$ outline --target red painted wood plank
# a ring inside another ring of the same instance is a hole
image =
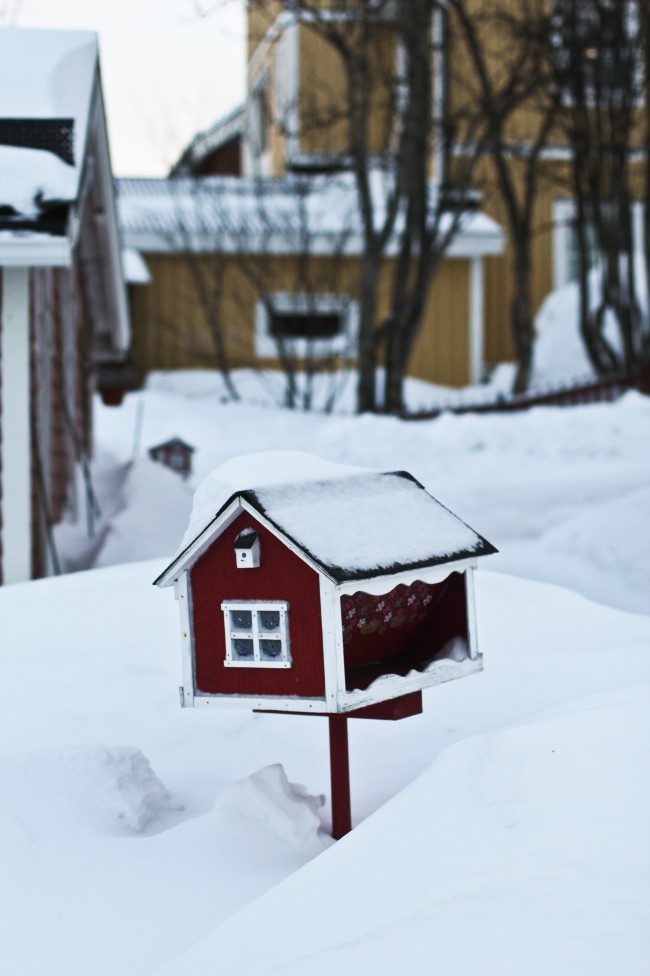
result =
[[[339,839],[352,830],[348,738],[347,720],[345,716],[337,715],[330,715],[329,720],[331,790],[332,835],[335,839]]]

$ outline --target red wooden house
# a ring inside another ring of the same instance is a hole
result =
[[[180,605],[183,652],[182,703],[186,706],[241,706],[272,711],[371,716],[381,702],[419,700],[423,688],[481,670],[482,664],[476,638],[472,573],[478,557],[494,552],[495,548],[442,505],[406,472],[373,473],[325,465],[308,479],[279,484],[282,454],[259,454],[259,481],[232,479],[212,500],[203,498],[201,518],[195,519],[185,547],[155,582],[159,587],[174,584]]]

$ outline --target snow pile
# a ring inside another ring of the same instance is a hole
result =
[[[0,764],[2,783],[6,798],[5,810],[14,822],[20,823],[22,831],[36,832],[56,830],[59,835],[77,836],[79,832],[112,835],[138,834],[170,812],[181,809],[154,773],[148,761],[138,748],[83,747],[74,749],[45,751],[4,757]]]
[[[180,546],[180,552],[195,539],[212,520],[225,503],[239,490],[266,488],[281,485],[285,487],[293,482],[306,484],[328,479],[344,478],[356,473],[362,473],[364,469],[330,462],[305,452],[286,450],[282,451],[260,452],[231,458],[213,471],[202,481],[194,495],[191,516]]]
[[[77,174],[75,169],[48,151],[7,146],[0,146],[0,203],[5,206],[10,206],[18,213],[26,217],[37,218],[43,202],[70,202],[76,198],[77,186]]]
[[[368,474],[308,485],[294,484],[259,490],[254,493],[272,520],[321,563],[332,568],[342,567],[345,573],[370,572],[422,562],[428,562],[480,549],[481,541],[477,534],[441,505],[410,479],[390,474]]]
[[[112,525],[126,505],[121,481],[130,473],[129,530],[115,531],[101,558],[104,565],[156,555],[169,560],[177,549],[185,526],[190,524],[182,545],[189,544],[233,493],[255,481],[271,486],[301,475],[301,452],[318,456],[321,467],[311,469],[315,480],[346,474],[346,464],[356,473],[403,470],[411,472],[428,492],[499,549],[490,564],[507,572],[558,583],[623,609],[650,613],[650,587],[647,570],[647,523],[640,503],[634,522],[626,517],[629,499],[650,484],[650,399],[632,391],[615,403],[563,408],[538,408],[516,414],[442,416],[433,421],[405,422],[391,417],[326,415],[222,402],[215,374],[201,373],[194,391],[189,373],[167,377],[168,390],[129,395],[120,409],[97,406],[96,424],[98,444],[97,487],[106,520]],[[162,468],[156,475],[147,466],[123,467],[132,464],[134,433],[142,427],[140,442],[148,448],[177,432],[197,449],[193,456],[194,475],[187,483]],[[82,519],[78,534],[60,545],[68,566],[74,565],[85,526]],[[208,480],[195,499],[195,511],[190,520],[192,490],[219,467],[219,479]],[[573,520],[586,520],[592,511],[595,524],[574,535]],[[286,451],[273,466],[260,463],[267,451]],[[616,572],[609,572],[611,545],[617,549]],[[255,454],[248,471],[235,456]],[[599,506],[616,505],[618,516],[599,511]],[[146,546],[140,547],[139,532],[146,528]]]
[[[650,685],[612,691],[565,705],[537,721],[468,739],[443,753],[430,769],[348,837],[162,970],[168,976],[216,970],[224,976],[331,974],[334,959],[340,971],[383,974],[423,972],[424,960],[434,960],[437,971],[465,976],[487,969],[491,973],[578,976],[644,976],[650,958],[644,923],[650,911],[648,824],[650,820],[650,781],[639,772],[646,767],[650,730]]]
[[[544,959],[560,976],[640,976],[649,958],[638,947],[646,926],[639,880],[648,843],[643,767],[650,741],[638,721],[638,703],[650,678],[650,619],[591,603],[567,590],[479,570],[476,580],[478,634],[487,669],[469,679],[449,682],[424,693],[424,713],[402,722],[350,722],[353,833],[336,846],[318,830],[318,794],[330,792],[326,721],[317,717],[253,714],[245,710],[180,709],[177,692],[180,674],[177,607],[171,592],[150,586],[163,562],[109,568],[0,589],[0,670],[6,693],[0,713],[0,749],[4,758],[0,810],[6,841],[0,848],[0,959],[3,976],[66,972],[66,976],[149,976],[175,959],[182,972],[264,973],[263,946],[270,966],[284,967],[289,948],[312,955],[296,963],[295,973],[311,972],[335,959],[342,972],[421,971],[421,959],[438,958],[443,971],[468,976],[484,968],[486,945],[504,973],[534,973]],[[234,928],[218,928],[239,910],[239,969],[232,965]],[[176,801],[168,808],[164,789],[149,777],[144,755]],[[200,971],[186,953],[213,946]],[[386,959],[365,961],[372,940]],[[129,750],[87,744],[130,743]],[[621,965],[610,964],[615,941]],[[452,943],[459,961],[447,965]]]
[[[570,585],[578,576],[577,565],[588,565],[591,571],[590,588],[594,597],[604,602],[609,602],[631,611],[650,610],[650,488],[645,488],[622,496],[580,513],[541,536],[538,556],[548,565],[554,560],[556,577],[560,583],[565,577]],[[530,566],[530,576],[535,579],[535,569]],[[633,565],[634,573],[628,571]]]
[[[68,165],[51,153],[42,150],[5,146],[0,147],[0,204],[12,206],[18,213],[28,216],[37,216],[40,201],[70,201],[76,199],[83,153],[87,138],[91,99],[94,88],[98,56],[97,39],[95,33],[76,31],[29,30],[8,28],[0,30],[0,119],[73,119],[73,165]]]
[[[540,308],[535,321],[536,337],[534,348],[533,388],[572,382],[594,376],[594,369],[590,361],[580,334],[580,305],[578,282],[571,282],[549,294]],[[640,308],[648,310],[648,299],[643,255],[639,253],[635,255],[635,277]],[[603,336],[616,352],[621,352],[621,338],[616,319],[611,311],[606,311]],[[590,308],[595,311],[600,301],[600,270],[594,267],[589,276]]]
[[[260,770],[243,781],[226,786],[219,795],[215,809],[222,815],[233,820],[245,819],[260,828],[271,833],[285,843],[297,848],[313,847],[322,825],[317,811],[325,804],[325,795],[311,796],[303,786],[289,782],[282,764],[276,764]]]
[[[145,458],[141,458],[131,465],[122,487],[123,505],[119,511],[111,520],[102,546],[94,562],[95,566],[108,566],[117,563],[153,558],[164,552],[172,553],[185,527],[187,511],[190,505],[191,489],[178,475],[162,465]]]

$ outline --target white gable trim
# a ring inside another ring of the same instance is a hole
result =
[[[475,385],[481,382],[484,377],[484,273],[483,259],[479,257],[474,257],[470,260],[469,305],[469,370],[470,382]]]
[[[324,568],[313,559],[296,543],[245,499],[238,495],[221,515],[212,521],[153,583],[162,588],[174,584],[184,572],[190,570],[198,559],[234,520],[241,511],[245,511],[282,541],[284,545],[320,576],[334,584],[338,595],[355,593],[361,591],[374,595],[379,595],[389,592],[398,584],[409,585],[416,581],[431,583],[441,582],[453,572],[461,572],[476,566],[476,557],[448,560],[434,565],[408,569],[375,577],[366,577],[337,583]]]
[[[329,575],[295,543],[241,496],[237,496],[224,512],[207,526],[194,541],[161,575],[154,583],[161,587],[169,586],[177,581],[183,572],[190,570],[197,560],[234,520],[241,511],[245,511],[282,541],[284,545],[315,571],[320,576],[330,579]]]
[[[237,497],[219,517],[214,519],[196,538],[170,565],[155,581],[155,585],[162,588],[172,585],[177,582],[183,573],[190,570],[194,564],[203,554],[215,539],[232,523],[242,509],[241,499]]]

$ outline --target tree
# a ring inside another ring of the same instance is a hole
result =
[[[486,188],[496,192],[502,201],[512,250],[513,296],[511,306],[511,328],[517,363],[514,392],[522,392],[527,388],[531,373],[534,336],[534,311],[531,292],[533,264],[532,245],[536,233],[535,206],[541,184],[548,176],[548,166],[543,154],[555,127],[560,98],[552,83],[552,69],[548,57],[548,4],[543,0],[522,0],[506,5],[499,2],[478,4],[473,0],[449,0],[449,8],[455,22],[457,42],[463,54],[464,76],[457,82],[466,99],[476,103],[481,117],[482,134],[492,172],[486,181]]]
[[[645,37],[646,72],[648,64],[648,5],[640,0],[565,0],[555,8],[552,19],[551,53],[557,87],[563,102],[562,121],[572,148],[571,184],[576,206],[575,227],[579,266],[580,326],[585,346],[595,369],[602,373],[623,368],[632,369],[649,359],[647,318],[642,315],[637,296],[633,210],[634,151],[641,149],[639,108],[643,100],[642,41]],[[589,284],[590,254],[588,231],[592,230],[600,267],[599,297],[593,308]],[[615,346],[605,335],[605,324],[608,313],[615,318],[620,342]],[[650,178],[647,174],[648,144],[646,103],[646,201]],[[648,271],[648,223],[646,203],[646,275]]]
[[[339,141],[339,158],[355,177],[358,217],[362,242],[359,279],[360,313],[357,349],[358,378],[357,409],[400,411],[403,406],[403,383],[409,358],[420,327],[431,281],[472,199],[471,175],[480,151],[480,140],[454,173],[454,194],[439,192],[447,181],[454,126],[440,99],[433,99],[433,65],[444,19],[444,5],[436,0],[340,0],[334,10],[319,0],[293,0],[282,4],[250,0],[256,11],[267,11],[271,20],[281,6],[336,53],[341,88],[331,100],[315,97],[314,103],[300,113],[300,137],[330,131]],[[383,276],[391,279],[387,310],[381,313],[380,286]],[[377,366],[385,365],[383,391],[377,388]],[[462,117],[467,131],[474,132],[466,105]],[[434,150],[437,163],[436,182],[431,179]]]

